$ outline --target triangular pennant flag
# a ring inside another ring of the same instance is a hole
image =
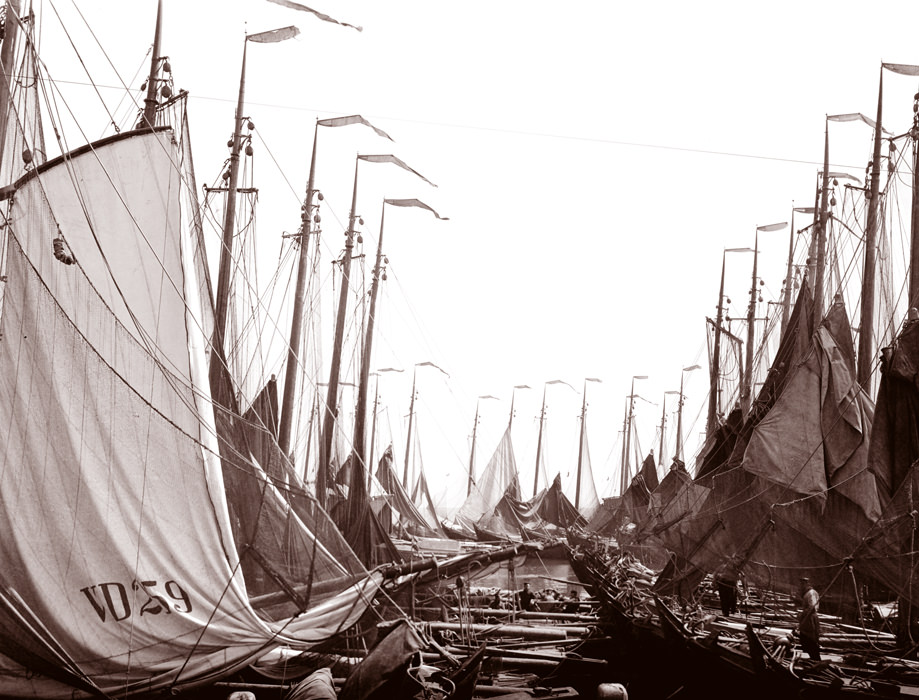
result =
[[[416,367],[417,366],[429,366],[433,367],[441,372],[449,378],[449,374],[441,368],[435,364],[429,361],[424,361],[426,362],[417,363]]]
[[[845,113],[847,114],[830,115],[826,116],[828,121],[844,122],[855,121],[862,121],[874,129],[876,126],[876,122],[868,117],[860,113]],[[882,131],[886,134],[891,135],[891,133],[882,127]]]
[[[299,30],[295,25],[250,35],[246,36],[246,40],[257,43],[277,43],[294,37],[299,34]]]
[[[449,220],[448,217],[441,217],[434,209],[417,199],[384,199],[384,202],[393,206],[406,207],[416,207],[425,209],[433,213],[435,217],[441,220]]]
[[[545,382],[546,385],[557,384],[563,384],[567,386],[573,390],[576,391],[576,390],[572,385],[567,382],[563,380],[552,380]]]
[[[318,120],[318,124],[321,126],[336,127],[345,126],[357,123],[370,127],[380,136],[392,141],[394,140],[384,131],[374,126],[360,115],[353,115],[349,116]]]
[[[756,230],[762,232],[770,232],[780,230],[787,226],[787,222],[782,222],[774,224],[762,226],[757,226]]]
[[[414,174],[432,186],[437,187],[437,186],[394,155],[389,154],[387,155],[358,155],[358,159],[370,162],[381,163],[392,163]]]
[[[919,76],[919,66],[906,64],[882,63],[882,67],[893,72],[904,75],[915,76]]]
[[[292,9],[311,13],[321,20],[343,26],[352,28],[361,33],[362,27],[353,25],[339,21],[331,17],[306,6],[289,0],[267,0],[270,2]]]

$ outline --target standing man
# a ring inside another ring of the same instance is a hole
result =
[[[807,577],[801,579],[801,595],[803,603],[803,608],[798,619],[798,630],[801,640],[802,647],[812,660],[821,660],[819,639],[820,631],[820,625],[818,616],[819,596]]]
[[[738,588],[737,584],[738,576],[736,571],[732,565],[725,563],[719,567],[714,576],[715,585],[718,593],[723,616],[728,616],[737,613],[737,598]]]
[[[534,607],[533,605],[535,597],[529,587],[529,583],[525,582],[523,585],[523,589],[518,592],[517,596],[519,607],[522,611],[532,611]]]

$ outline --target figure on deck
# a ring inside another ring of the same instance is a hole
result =
[[[738,583],[738,575],[736,569],[728,563],[723,563],[716,571],[714,575],[714,580],[719,597],[722,614],[728,616],[737,613]]]
[[[818,614],[819,602],[819,596],[807,577],[801,579],[801,595],[803,603],[803,607],[798,619],[798,631],[803,649],[812,660],[821,660],[819,639],[820,631],[820,626]]]
[[[568,601],[564,604],[563,612],[568,613],[578,613],[580,606],[580,600],[576,590],[572,589],[569,596]]]
[[[519,608],[524,611],[532,611],[534,608],[534,600],[535,596],[529,587],[529,583],[525,582],[522,589],[517,594]]]

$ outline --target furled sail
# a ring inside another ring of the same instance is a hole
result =
[[[470,538],[475,538],[474,524],[484,515],[491,513],[500,500],[508,493],[519,500],[520,494],[518,477],[511,436],[511,427],[509,424],[480,478],[473,486],[466,500],[454,516],[456,525]]]
[[[836,302],[811,338],[807,353],[797,352],[803,338],[789,339],[774,366],[778,385],[766,385],[760,393],[761,410],[752,412],[741,433],[731,459],[706,482],[712,489],[695,514],[689,549],[682,554],[701,570],[714,570],[719,562],[730,560],[745,571],[748,582],[791,590],[804,572],[821,585],[829,585],[837,566],[852,554],[880,511],[873,475],[867,470],[867,438],[870,431],[872,405],[854,378],[854,354],[847,317],[842,302]]]
[[[578,491],[575,495],[575,502],[579,511],[588,522],[600,505],[600,501],[592,469],[589,450],[586,425],[581,426],[580,437],[578,476],[575,487]],[[582,421],[586,424],[586,415],[582,415]]]
[[[433,529],[405,490],[395,472],[392,445],[386,448],[378,464],[377,479],[384,492],[384,496],[389,508],[394,512],[393,519],[399,518],[394,528],[409,536],[419,536],[430,537],[443,536],[438,524],[438,530]]]

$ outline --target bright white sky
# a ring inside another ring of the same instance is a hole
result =
[[[695,451],[708,397],[704,316],[714,316],[723,248],[752,246],[755,226],[789,220],[792,206],[811,206],[822,155],[825,114],[860,112],[875,116],[880,62],[919,63],[915,33],[919,12],[916,2],[622,2],[476,1],[457,3],[304,0],[317,10],[364,28],[362,34],[262,0],[166,0],[162,51],[170,57],[177,86],[191,93],[190,116],[199,182],[214,181],[226,157],[245,35],[296,23],[302,35],[281,45],[249,45],[246,110],[257,126],[256,171],[260,192],[258,222],[268,259],[276,255],[279,234],[297,228],[315,119],[359,113],[396,139],[392,144],[357,126],[320,132],[317,184],[323,192],[324,270],[342,248],[356,153],[393,153],[440,186],[436,189],[391,166],[362,164],[358,206],[369,256],[375,249],[382,197],[418,197],[451,220],[440,222],[421,210],[388,208],[385,233],[390,275],[381,304],[375,367],[403,367],[405,376],[387,375],[379,384],[401,460],[413,364],[433,361],[451,376],[424,367],[418,374],[419,427],[426,470],[437,502],[455,506],[463,495],[477,395],[500,397],[481,404],[477,468],[483,469],[508,420],[513,386],[532,386],[516,392],[514,440],[525,493],[530,490],[543,382],[561,378],[575,387],[551,386],[548,403],[548,470],[574,482],[579,415],[585,376],[603,380],[588,387],[588,432],[597,486],[608,494],[618,475],[622,420],[631,377],[638,374],[636,412],[643,453],[655,448],[665,392],[679,389],[681,368],[698,362],[704,369],[686,374],[686,452]],[[121,3],[75,0],[121,77],[136,90],[148,67],[156,2]],[[871,147],[869,127],[855,123],[830,125],[832,166],[863,178]],[[760,237],[760,269],[766,300],[777,300],[785,272],[788,229]],[[884,126],[901,134],[911,122],[916,80],[887,73]],[[79,26],[71,0],[54,0],[102,86],[119,85]],[[750,254],[729,256],[727,288],[735,316],[743,316],[752,263]],[[60,80],[87,82],[65,40],[45,40],[48,64]],[[108,133],[105,118],[86,106],[79,113],[92,138]],[[117,89],[100,90],[113,113],[122,98]],[[73,85],[68,99],[91,100],[85,85]]]

